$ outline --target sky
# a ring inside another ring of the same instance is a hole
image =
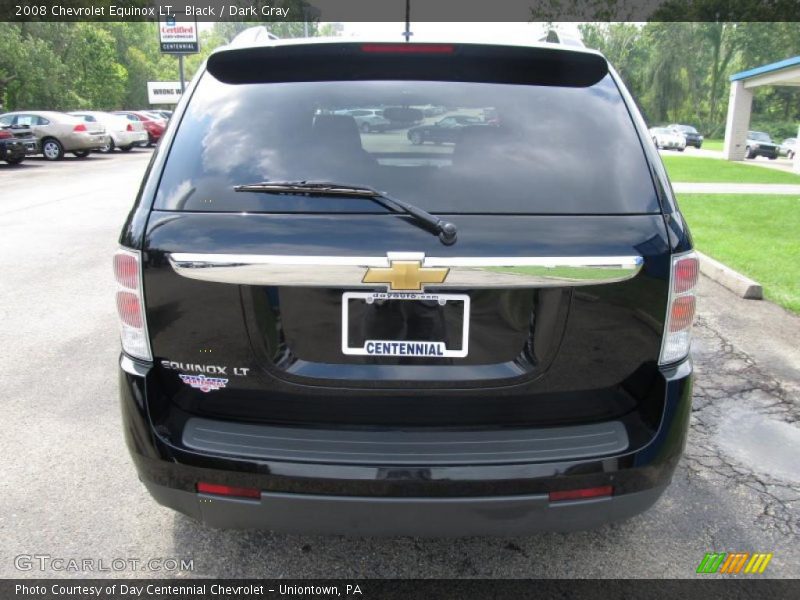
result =
[[[471,22],[411,22],[412,41],[466,41],[481,42],[502,41],[516,43],[535,41],[544,34],[544,23],[504,22],[489,23]],[[405,24],[401,22],[377,23],[345,22],[342,37],[371,38],[377,40],[393,40],[402,41]],[[572,30],[577,31],[575,24],[567,23],[559,27],[566,33]]]
[[[545,33],[545,23],[503,22],[482,23],[476,22],[411,22],[412,41],[453,41],[491,42],[526,43],[536,41]],[[403,41],[402,35],[405,29],[405,24],[401,22],[343,22],[342,37],[367,39],[385,41]],[[559,31],[578,38],[577,23],[559,23],[555,25]],[[214,23],[200,22],[198,27],[201,31],[212,27]]]

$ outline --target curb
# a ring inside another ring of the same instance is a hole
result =
[[[759,283],[743,275],[710,257],[696,250],[699,260],[700,272],[733,292],[741,298],[759,300],[763,299],[763,288]]]

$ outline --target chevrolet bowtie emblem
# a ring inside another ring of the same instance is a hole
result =
[[[391,260],[389,268],[373,267],[368,269],[362,281],[364,283],[387,284],[390,291],[421,291],[424,284],[436,284],[443,283],[448,274],[449,268],[430,268],[422,267],[421,261],[413,260]]]

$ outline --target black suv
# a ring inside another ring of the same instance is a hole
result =
[[[691,405],[690,331],[694,313],[697,260],[667,177],[635,104],[603,56],[595,52],[550,45],[525,47],[469,44],[269,42],[261,46],[229,46],[212,54],[185,94],[149,167],[114,260],[122,341],[120,388],[126,440],[141,479],[158,502],[215,526],[289,531],[427,535],[518,534],[536,530],[585,528],[638,514],[653,504],[668,484],[684,447]],[[481,121],[461,128],[455,145],[414,145],[402,129],[379,136],[362,135],[353,117],[336,112],[357,107],[396,106],[429,123],[420,107],[433,105]]]

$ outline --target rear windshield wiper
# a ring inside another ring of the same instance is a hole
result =
[[[420,225],[425,229],[438,236],[441,242],[446,245],[452,245],[457,239],[457,228],[452,222],[443,220],[412,204],[392,197],[387,194],[366,186],[355,186],[322,181],[268,181],[259,183],[247,184],[234,186],[235,192],[250,192],[284,194],[320,195],[329,196],[341,196],[371,199],[387,208],[400,211],[411,216]]]

